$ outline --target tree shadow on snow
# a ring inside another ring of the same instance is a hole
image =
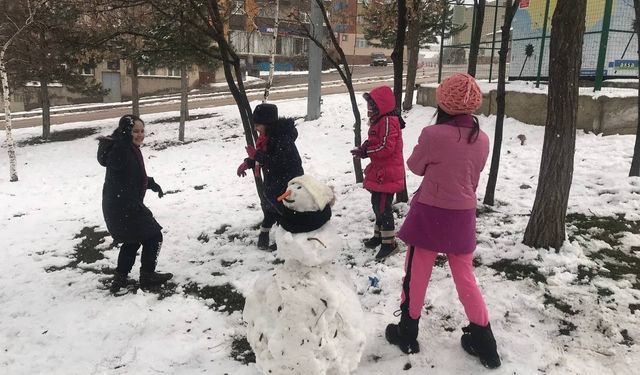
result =
[[[79,128],[75,129],[71,129],[56,131],[52,132],[49,139],[44,139],[40,136],[29,138],[25,140],[17,142],[18,147],[22,147],[32,145],[36,145],[40,144],[58,142],[64,142],[71,141],[88,137],[97,133],[99,129],[95,128]]]

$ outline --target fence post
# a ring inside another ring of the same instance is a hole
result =
[[[612,10],[612,6],[613,0],[606,0],[605,3],[602,28],[596,72],[594,87],[594,91],[600,91],[602,87],[603,78],[604,74],[604,66],[606,58],[608,40]]]
[[[540,82],[541,72],[544,54],[546,36],[548,21],[548,17],[550,4],[550,0],[546,0],[545,11],[544,16],[542,36],[541,44],[539,54],[539,60],[537,72],[536,88],[539,88]]]
[[[489,74],[489,83],[491,83],[492,78],[493,58],[494,60],[495,47],[496,33],[497,21],[499,0],[496,0],[495,3],[494,21],[493,30],[492,43],[491,56]]]
[[[442,76],[443,54],[444,39],[445,35],[448,6],[447,0],[442,0],[443,7],[442,12],[443,16],[442,19],[442,23],[440,43],[439,65],[438,74],[438,83],[440,83]]]

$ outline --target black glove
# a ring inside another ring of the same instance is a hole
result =
[[[163,197],[164,193],[160,185],[156,183],[154,179],[151,177],[152,178],[148,178],[148,188],[152,190],[154,192],[158,193],[158,197],[161,198]]]
[[[359,147],[355,148],[350,151],[354,158],[355,157],[361,159],[368,158],[367,148],[368,146],[368,140],[367,140]]]

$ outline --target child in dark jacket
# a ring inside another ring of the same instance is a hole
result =
[[[257,176],[262,172],[264,178],[263,195],[261,206],[264,215],[258,239],[258,248],[264,250],[269,249],[269,234],[271,227],[281,218],[283,211],[283,204],[277,200],[277,197],[286,191],[288,182],[295,177],[303,175],[304,171],[302,167],[301,159],[295,144],[298,135],[293,118],[279,118],[277,106],[265,103],[257,106],[253,113],[253,120],[255,128],[259,135],[255,147],[247,146],[246,150],[248,155],[237,169],[237,176],[246,176],[246,170],[251,169]]]
[[[392,208],[393,194],[403,191],[405,177],[402,133],[400,119],[395,111],[395,98],[391,89],[387,86],[381,86],[374,89],[369,93],[365,93],[364,97],[367,103],[369,122],[368,139],[358,148],[351,150],[352,156],[362,158],[370,158],[371,162],[364,171],[365,175],[363,187],[371,192],[371,201],[375,217],[374,236],[363,243],[369,248],[381,247],[375,257],[379,261],[394,253],[398,247],[395,240],[395,228]]]
[[[424,128],[407,163],[412,173],[423,177],[421,185],[411,202],[410,209],[398,235],[409,247],[406,257],[400,309],[401,315],[399,324],[389,324],[385,331],[387,340],[408,354],[419,351],[417,339],[419,322],[431,273],[438,253],[446,254],[458,295],[470,324],[462,329],[461,344],[465,351],[478,357],[485,367],[496,368],[501,364],[489,320],[488,310],[473,273],[473,254],[476,247],[476,191],[481,171],[485,165],[489,151],[489,138],[479,127],[478,120],[472,115],[482,104],[482,94],[474,78],[467,74],[458,73],[448,78],[441,83],[436,92],[438,107],[436,124]]]
[[[128,284],[127,277],[135,262],[138,249],[142,246],[140,281],[140,287],[150,287],[162,284],[172,278],[172,273],[159,273],[155,271],[157,260],[163,240],[161,227],[154,218],[152,213],[143,203],[146,191],[150,189],[162,197],[164,193],[152,177],[147,176],[143,157],[140,148],[144,139],[144,122],[136,115],[126,115],[120,119],[118,127],[111,136],[99,138],[99,144],[97,156],[99,163],[106,168],[106,172],[102,195],[102,208],[107,228],[116,243],[122,243],[119,254],[117,266],[110,290],[115,293]]]

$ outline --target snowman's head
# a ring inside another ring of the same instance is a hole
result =
[[[295,178],[289,181],[287,189],[278,199],[290,210],[300,212],[305,212],[322,211],[328,204],[332,205],[334,201],[334,194],[332,189],[309,175],[304,175]]]

